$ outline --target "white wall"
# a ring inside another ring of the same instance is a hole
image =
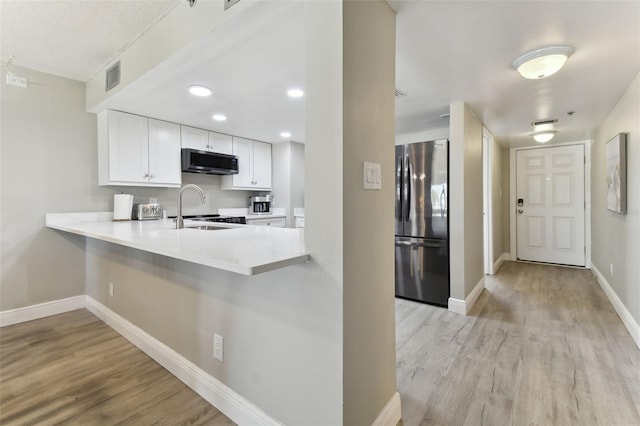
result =
[[[509,149],[501,149],[501,167],[502,175],[501,179],[502,183],[502,201],[500,209],[501,209],[502,229],[502,241],[503,253],[510,253],[510,209],[509,205],[510,187],[510,153]]]
[[[640,324],[640,287],[639,283],[640,271],[640,174],[640,74],[638,74],[618,102],[598,129],[595,141],[592,146],[591,197],[592,263],[604,276],[636,322]],[[628,213],[624,215],[616,215],[608,212],[606,206],[606,168],[605,143],[619,133],[627,133],[627,197]],[[609,263],[613,264],[614,274],[610,274]]]
[[[445,127],[443,128],[426,130],[414,133],[395,135],[395,145],[399,145],[419,142],[436,140],[441,139],[449,139],[450,135],[450,127]]]
[[[293,209],[297,207],[304,207],[304,188],[305,182],[304,161],[304,145],[296,142],[291,141],[272,145],[273,180],[272,178],[274,201],[276,207],[285,208],[287,227],[294,227]]]
[[[503,198],[509,198],[503,194],[509,194],[502,189],[503,185],[502,160],[502,150],[500,145],[492,137],[492,147],[491,151],[492,155],[491,163],[492,167],[491,173],[492,187],[492,197],[491,201],[492,211],[492,228],[493,260],[494,264],[504,252],[503,243]]]
[[[464,102],[455,102],[450,105],[450,124],[451,128],[450,141],[449,197],[450,201],[449,215],[450,245],[450,285],[452,298],[464,300],[483,277],[484,273],[483,249],[484,245],[483,230],[482,130],[483,126]]]

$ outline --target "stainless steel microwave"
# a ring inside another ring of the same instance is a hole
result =
[[[223,175],[238,174],[238,157],[233,155],[183,148],[181,151],[182,172]]]

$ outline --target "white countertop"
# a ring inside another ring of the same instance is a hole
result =
[[[132,221],[112,221],[112,213],[55,213],[46,215],[46,227],[109,242],[116,244],[245,275],[253,275],[307,261],[311,256],[305,251],[303,231],[296,229],[276,228],[192,221],[185,220],[185,229],[176,229],[173,220]],[[189,228],[189,226],[210,225],[223,227],[229,229],[208,231]]]

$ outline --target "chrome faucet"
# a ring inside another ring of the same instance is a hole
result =
[[[188,184],[182,187],[181,187],[178,193],[177,198],[177,208],[176,225],[176,229],[180,229],[184,228],[184,221],[182,215],[182,195],[185,190],[192,189],[196,190],[199,192],[202,204],[204,204],[206,199],[205,195],[203,191],[199,186],[192,184]]]

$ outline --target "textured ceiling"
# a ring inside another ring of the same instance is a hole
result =
[[[76,80],[85,81],[120,52],[125,49],[175,7],[181,0],[78,0],[74,1],[58,0],[49,1],[9,0],[1,0],[0,5],[1,33],[1,50],[3,63],[13,56],[12,62],[18,65]]]

